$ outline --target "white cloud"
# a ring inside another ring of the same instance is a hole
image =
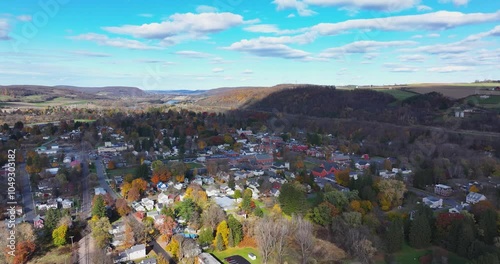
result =
[[[430,33],[432,34],[428,34],[427,37],[431,38],[435,38],[440,37],[440,34],[436,33]]]
[[[32,20],[32,16],[30,15],[20,15],[16,17],[17,19],[18,20],[24,22],[28,22]]]
[[[423,35],[415,35],[410,38],[414,39],[419,39],[423,38]]]
[[[438,12],[414,15],[397,16],[381,18],[349,20],[337,23],[321,23],[314,26],[309,29],[324,35],[335,35],[346,31],[355,29],[362,30],[400,31],[429,30],[440,30],[449,29],[461,26],[489,22],[500,21],[500,11],[493,13],[473,13],[465,14],[460,12],[438,11]]]
[[[414,72],[418,71],[418,68],[412,67],[395,67],[390,69],[391,72]]]
[[[226,12],[224,13],[207,13],[195,14],[191,13],[179,14],[173,14],[167,20],[160,23],[154,23],[139,25],[125,25],[117,27],[104,27],[103,29],[111,33],[129,35],[140,38],[159,39],[164,39],[180,35],[191,35],[195,36],[218,32],[240,25],[244,23],[243,17],[236,14]]]
[[[413,54],[411,55],[401,55],[398,57],[401,61],[406,62],[423,62],[426,58],[426,56],[419,54]]]
[[[287,18],[291,18],[295,17],[295,14],[292,13],[288,15]]]
[[[421,12],[432,11],[432,8],[428,6],[424,5],[418,5],[417,7],[417,11]]]
[[[143,14],[138,14],[138,16],[143,17],[145,17],[150,18],[154,16],[153,14],[145,13],[141,13]]]
[[[500,25],[497,26],[488,32],[484,32],[468,36],[464,41],[475,41],[481,39],[485,37],[495,36],[499,37],[500,35]]]
[[[212,71],[213,73],[217,73],[224,72],[224,69],[222,68],[213,68]]]
[[[242,73],[243,74],[253,74],[254,72],[253,71],[249,69],[245,69]]]
[[[196,10],[197,13],[213,13],[218,12],[218,9],[216,7],[205,5],[201,5],[197,7]]]
[[[6,40],[10,39],[9,36],[8,37],[10,27],[7,19],[1,19],[0,17],[0,41],[2,40]]]
[[[297,0],[274,0],[273,3],[277,6],[277,10],[294,9],[296,9],[298,14],[301,16],[311,16],[316,14],[317,13],[308,8],[307,3],[306,5],[303,1]]]
[[[306,4],[322,6],[327,6],[344,7],[348,8],[373,10],[382,11],[398,11],[410,8],[414,6],[420,2],[420,0],[303,0]]]
[[[122,48],[131,49],[142,50],[161,49],[160,47],[152,46],[146,44],[139,41],[121,38],[110,38],[105,35],[93,33],[88,33],[75,36],[69,37],[70,39],[77,40],[91,41],[96,43],[100,45],[107,46]]]
[[[347,53],[364,53],[376,51],[382,48],[402,46],[418,44],[416,42],[410,41],[390,41],[386,42],[370,41],[357,41],[340,47],[330,48],[325,50],[321,52],[320,57],[325,58],[337,58]]]
[[[111,54],[106,53],[94,52],[82,50],[77,50],[69,52],[72,54],[89,57],[111,57]]]
[[[458,6],[467,5],[469,1],[470,0],[439,0],[439,3],[443,3],[441,4],[452,2],[454,2],[452,3]]]
[[[279,29],[277,25],[273,24],[257,24],[259,25],[255,25],[249,26],[244,28],[245,31],[257,33],[265,33],[286,34],[293,34],[306,31],[307,29],[304,28],[295,30],[283,30]]]
[[[307,52],[301,50],[290,48],[289,46],[282,44],[286,42],[284,39],[278,38],[264,38],[260,37],[262,38],[246,40],[246,39],[234,43],[229,46],[224,48],[228,50],[233,50],[247,53],[263,57],[277,57],[291,59],[302,59],[308,57],[310,54]]]
[[[208,58],[213,56],[211,54],[195,51],[187,50],[183,50],[185,51],[180,51],[174,52],[174,54],[190,58]]]
[[[437,67],[429,68],[428,71],[431,72],[447,73],[456,72],[467,71],[473,69],[472,67],[464,66],[443,66],[441,67]]]

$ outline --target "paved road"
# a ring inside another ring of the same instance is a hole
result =
[[[23,163],[17,168],[20,175],[21,183],[20,181],[21,188],[22,200],[24,208],[24,211],[25,221],[32,222],[34,218],[36,215],[34,204],[33,196],[31,188],[30,179],[29,175],[26,170],[25,167],[25,163]]]
[[[96,170],[97,173],[100,186],[101,187],[105,189],[107,193],[109,193],[112,197],[113,199],[117,199],[119,198],[115,192],[114,192],[106,181],[107,177],[105,175],[105,169],[101,158],[99,156],[99,158],[95,160]]]

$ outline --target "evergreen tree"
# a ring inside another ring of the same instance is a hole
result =
[[[235,242],[233,237],[233,233],[231,229],[229,229],[228,242],[228,247],[233,247],[235,246]]]
[[[44,227],[47,232],[47,234],[52,234],[53,231],[57,226],[62,216],[61,215],[61,211],[59,210],[53,209],[49,209],[46,214],[45,216]]]
[[[102,195],[98,195],[94,200],[94,203],[92,207],[92,216],[96,216],[99,218],[106,216],[106,212],[105,203],[103,198]]]
[[[278,199],[283,212],[288,215],[292,215],[294,213],[299,213],[297,214],[303,213],[306,207],[306,202],[305,193],[292,184],[286,183],[282,185]]]
[[[424,248],[430,245],[431,237],[431,228],[428,220],[424,214],[417,214],[412,223],[410,228],[409,239],[410,245],[415,248]]]
[[[234,245],[237,245],[242,241],[243,237],[243,227],[241,223],[232,215],[230,214],[227,221],[228,226],[232,233],[234,241]]]
[[[244,192],[241,207],[245,212],[250,212],[251,208],[251,201],[253,193],[252,192],[250,189],[246,189]]]
[[[231,176],[228,182],[228,187],[232,189],[233,191],[235,187],[235,182],[234,177]]]
[[[224,244],[223,239],[221,233],[217,233],[216,242],[216,247],[218,251],[220,251],[224,250]]]
[[[149,173],[149,169],[147,165],[146,164],[142,164],[137,168],[136,173],[136,178],[148,179]]]
[[[387,250],[387,252],[392,253],[399,251],[401,249],[404,242],[404,227],[401,219],[395,219],[395,220],[391,222],[387,230],[387,232],[385,238]]]
[[[481,231],[482,237],[483,237],[483,241],[488,244],[493,244],[494,242],[494,238],[498,236],[497,221],[497,214],[494,210],[490,209],[488,209],[482,213],[479,218],[478,226]]]

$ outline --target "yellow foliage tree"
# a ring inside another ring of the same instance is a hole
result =
[[[126,182],[122,185],[121,189],[121,193],[122,197],[127,197],[127,195],[129,191],[132,187],[132,184],[127,182]]]
[[[477,185],[473,185],[469,188],[469,192],[473,192],[478,193],[479,191],[479,189],[475,186]]]
[[[179,243],[175,237],[173,238],[172,238],[170,242],[166,247],[166,251],[168,251],[172,256],[172,257],[177,259],[179,256],[179,250],[180,246]]]
[[[222,222],[221,221],[217,227],[216,238],[219,233],[220,234],[221,234],[224,244],[225,247],[227,247],[229,243],[229,228],[226,221],[224,219]],[[215,247],[217,246],[217,242],[216,239],[213,242]]]

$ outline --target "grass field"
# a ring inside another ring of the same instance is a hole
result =
[[[400,263],[409,264],[413,263],[417,264],[421,262],[419,262],[419,258],[427,254],[432,253],[433,248],[421,249],[416,249],[411,247],[405,243],[401,251],[394,254],[394,256],[396,263]],[[448,263],[460,264],[464,264],[468,263],[467,259],[462,258],[452,252],[448,252],[447,257],[448,255]],[[385,263],[385,261],[382,260],[375,262],[380,264]]]
[[[106,170],[108,175],[110,178],[116,176],[121,176],[125,177],[125,175],[130,174],[128,173],[135,174],[136,170],[136,167],[127,167],[125,168],[117,168],[113,170]]]
[[[196,163],[192,162],[189,162],[184,164],[186,165],[188,169],[201,168],[205,167],[203,165],[203,164]]]
[[[377,91],[389,94],[396,98],[397,100],[402,101],[406,99],[414,96],[418,94],[398,89],[379,89],[381,90],[377,90]]]
[[[251,263],[261,263],[261,258],[259,253],[257,249],[248,247],[244,248],[234,247],[236,248],[230,248],[223,251],[218,252],[220,251],[209,252],[211,253],[223,263],[227,263],[224,259],[224,258],[235,255],[239,255],[243,257]],[[257,256],[257,260],[251,260],[248,256],[249,253],[253,253]]]
[[[27,263],[30,264],[64,264],[71,263],[71,253],[70,246],[66,246],[58,248],[53,248],[44,255],[42,256],[36,256],[36,252],[32,260]]]
[[[476,96],[471,96],[467,98],[466,99],[467,102],[472,101],[475,105],[487,108],[491,108],[500,109],[500,95],[490,95],[489,98],[480,98],[480,96],[478,96],[474,95]]]
[[[258,200],[253,200],[255,201],[255,205],[261,208],[264,214],[264,215],[268,215],[270,211],[270,209],[266,207],[264,203]]]
[[[75,119],[74,122],[89,123],[97,121],[95,120],[80,119]]]

